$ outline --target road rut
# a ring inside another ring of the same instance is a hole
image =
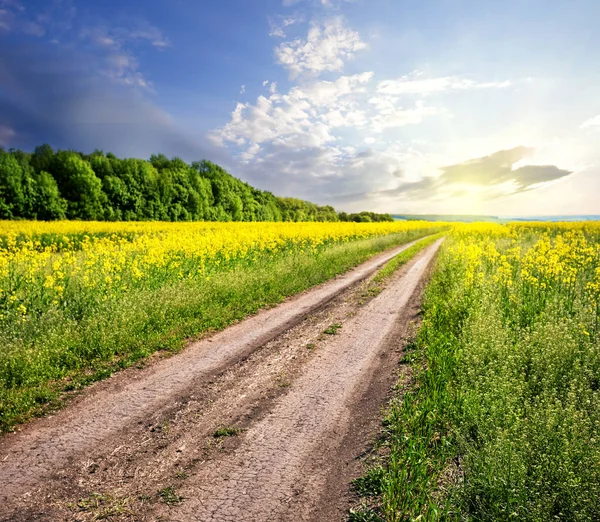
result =
[[[165,508],[162,513],[179,522],[196,521],[239,521],[254,522],[275,521],[320,520],[321,516],[317,511],[320,492],[326,490],[328,462],[346,433],[352,429],[352,407],[371,381],[379,358],[388,345],[390,336],[400,322],[409,320],[404,311],[442,241],[438,241],[424,252],[403,276],[396,280],[344,325],[325,353],[307,364],[302,375],[293,383],[292,388],[264,419],[248,430],[241,445],[230,458],[210,463],[180,493],[189,500],[176,508]]]

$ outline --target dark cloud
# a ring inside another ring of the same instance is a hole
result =
[[[534,149],[522,146],[507,150],[503,150],[487,156],[467,161],[463,163],[442,168],[442,174],[439,179],[441,185],[458,183],[488,187],[511,181],[515,182],[517,187],[515,192],[525,191],[538,184],[552,181],[571,174],[570,171],[560,169],[555,166],[524,166],[513,170],[514,164],[534,154]]]
[[[376,194],[389,197],[406,196],[422,197],[429,198],[440,185],[439,178],[425,177],[420,180],[415,182],[405,182],[394,188],[378,191]]]
[[[494,199],[499,197],[535,189],[542,184],[568,176],[571,172],[552,165],[528,165],[513,170],[514,164],[534,154],[534,149],[522,146],[511,149],[499,151],[488,156],[469,160],[463,163],[441,168],[442,174],[438,177],[426,177],[416,182],[404,182],[391,189],[377,191],[372,194],[386,197],[421,198],[434,200],[444,197],[453,198],[465,195],[468,191],[459,187],[463,185],[470,185],[489,190],[486,199]],[[514,189],[508,194],[504,191],[498,191],[500,184],[513,181]]]
[[[552,165],[541,166],[529,165],[517,169],[513,172],[515,176],[514,179],[519,186],[519,191],[529,190],[533,187],[538,184],[547,182],[562,178],[572,173],[571,171],[564,170]]]
[[[101,74],[98,70],[98,57],[92,54],[82,54],[61,46],[50,47],[35,43],[9,48],[4,43],[0,49],[0,127],[12,130],[9,146],[31,149],[42,143],[48,143],[55,147],[70,148],[87,151],[98,148],[124,156],[148,157],[152,153],[163,152],[168,155],[176,155],[188,160],[207,158],[226,163],[225,152],[212,146],[203,138],[196,138],[189,133],[178,130],[168,115],[155,104],[149,94],[140,89]]]

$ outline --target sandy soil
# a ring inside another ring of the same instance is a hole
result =
[[[101,518],[139,520],[208,521],[343,520],[348,506],[348,482],[361,472],[357,458],[377,427],[380,409],[391,383],[408,326],[415,317],[427,268],[439,246],[438,241],[402,269],[377,296],[368,279],[381,265],[409,245],[388,251],[338,278],[258,314],[218,334],[191,345],[179,355],[158,361],[141,370],[130,369],[90,388],[57,415],[38,420],[0,440],[0,520],[96,520]],[[341,325],[336,334],[322,333],[332,325]]]

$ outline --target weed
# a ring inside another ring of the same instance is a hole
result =
[[[338,331],[338,330],[342,328],[342,324],[337,323],[330,325],[328,328],[323,331],[324,334],[331,335],[337,335]]]
[[[360,497],[371,497],[379,495],[382,491],[383,486],[382,483],[384,475],[384,469],[380,466],[375,466],[368,470],[365,475],[356,479],[352,483],[352,487]]]
[[[121,498],[113,496],[109,494],[103,494],[95,492],[86,497],[82,498],[77,501],[77,507],[80,511],[92,514],[95,520],[103,520],[119,516],[128,516],[132,514],[129,504],[130,500],[127,498]]]
[[[166,504],[170,506],[175,505],[182,503],[186,499],[178,494],[173,486],[169,486],[159,490],[158,495],[161,500]]]
[[[241,433],[244,429],[230,426],[221,426],[214,432],[213,437],[216,438],[222,438],[227,437],[236,436]]]
[[[356,509],[351,509],[348,516],[348,522],[384,522],[382,518],[371,508],[367,507],[363,507]]]

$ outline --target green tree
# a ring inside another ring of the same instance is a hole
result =
[[[61,197],[56,181],[47,171],[43,171],[35,175],[36,188],[35,215],[37,219],[46,220],[50,220],[65,219],[67,210],[67,201]]]
[[[60,151],[54,156],[51,166],[51,173],[57,182],[60,192],[68,200],[67,216],[71,219],[94,220],[104,219],[104,206],[108,200],[102,189],[102,182],[95,174],[90,165],[78,153],[70,151]]]

